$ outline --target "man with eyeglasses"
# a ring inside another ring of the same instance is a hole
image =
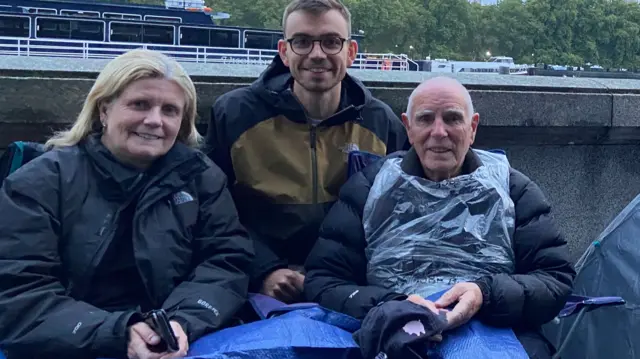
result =
[[[304,275],[302,267],[317,238],[320,225],[347,178],[348,152],[363,151],[383,155],[408,148],[406,133],[401,121],[388,106],[372,96],[360,81],[347,74],[347,69],[355,61],[358,45],[351,37],[351,23],[349,10],[337,0],[294,0],[285,9],[283,17],[284,39],[278,42],[279,53],[261,76],[250,86],[234,90],[218,98],[213,106],[207,137],[209,156],[225,171],[242,222],[255,240],[256,258],[251,271],[250,289],[289,303],[302,299]]]

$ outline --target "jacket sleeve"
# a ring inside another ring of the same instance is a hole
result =
[[[236,181],[232,163],[230,149],[230,145],[227,139],[226,128],[225,98],[218,98],[211,109],[211,115],[207,129],[207,133],[205,137],[205,151],[209,157],[224,173],[228,180],[228,184],[232,184]]]
[[[42,156],[33,160],[8,177],[0,190],[0,290],[0,347],[14,357],[32,357],[35,349],[40,357],[126,357],[127,340],[127,326],[141,319],[140,314],[133,312],[107,312],[82,301],[78,301],[66,295],[63,276],[64,271],[58,249],[61,226],[60,215],[60,192],[58,163]]]
[[[254,232],[250,231],[251,236],[255,249],[256,255],[250,267],[250,273],[251,277],[250,288],[251,292],[258,292],[262,289],[262,285],[265,279],[273,272],[279,269],[288,268],[288,261],[278,256],[270,247],[268,242],[261,238]]]
[[[194,268],[189,277],[177,286],[165,301],[163,308],[172,314],[172,318],[181,323],[191,343],[206,334],[220,329],[229,324],[246,300],[249,279],[247,270],[254,254],[253,246],[239,220],[233,201],[225,183],[226,178],[217,166],[211,163],[211,167],[196,182],[200,207],[193,240]]]
[[[362,172],[358,172],[350,178],[340,191],[339,199],[329,212],[321,227],[319,238],[305,263],[306,275],[304,288],[306,299],[310,301],[316,302],[325,307],[351,316],[360,319],[364,318],[371,308],[382,302],[399,299],[406,299],[405,295],[393,292],[384,288],[367,284],[366,274],[367,262],[364,251],[366,243],[362,223],[362,213],[371,185]]]
[[[559,231],[550,214],[551,208],[539,187],[524,175],[512,169],[511,182],[511,197],[515,203],[516,219],[513,243],[516,263],[516,270],[514,275],[500,274],[481,278],[476,282],[483,292],[483,305],[479,313],[480,318],[489,324],[497,326],[522,327],[537,327],[550,321],[560,312],[572,290],[575,272],[569,258],[569,254],[565,240]]]
[[[227,139],[228,135],[226,125],[228,121],[226,107],[226,103],[230,100],[225,96],[221,96],[213,105],[211,111],[211,116],[207,131],[206,140],[206,151],[209,157],[224,173],[227,177],[228,181],[228,185],[232,185],[235,180],[235,174],[231,158],[231,149]],[[263,280],[272,272],[281,268],[287,268],[287,261],[280,258],[270,247],[267,240],[263,238],[259,238],[256,233],[247,228],[250,232],[250,237],[254,241],[255,253],[255,257],[248,271],[250,275],[250,290],[257,292],[261,289]]]

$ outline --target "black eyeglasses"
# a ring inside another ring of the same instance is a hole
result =
[[[323,52],[328,55],[334,55],[339,53],[343,48],[344,44],[348,39],[337,36],[323,36],[316,38],[309,36],[299,35],[285,40],[290,44],[290,45],[293,52],[302,56],[307,55],[312,52],[316,42],[319,42]]]

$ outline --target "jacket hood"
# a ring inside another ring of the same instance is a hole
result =
[[[288,67],[282,61],[279,55],[275,55],[272,62],[251,86],[251,89],[267,102],[271,103],[274,107],[285,110],[296,109],[299,105],[291,90],[291,86],[294,80]],[[344,109],[343,103],[354,106],[357,111],[372,101],[372,95],[362,82],[347,73],[342,81],[341,109]]]

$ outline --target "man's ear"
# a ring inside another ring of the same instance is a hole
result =
[[[480,114],[476,113],[472,115],[471,122],[471,128],[472,130],[470,135],[471,137],[471,144],[473,144],[474,143],[477,131],[477,129],[479,122],[479,115]]]
[[[410,121],[406,113],[402,113],[401,116],[402,121],[404,126],[406,130],[408,140],[411,146],[413,143],[412,139],[410,135],[410,131],[411,125]]]
[[[287,43],[285,40],[281,39],[278,42],[278,53],[282,62],[283,62],[285,66],[289,67],[289,63],[287,57],[287,51],[288,51],[287,47]]]
[[[354,40],[350,40],[347,42],[348,46],[348,54],[347,52],[348,59],[347,64],[348,62],[348,67],[352,66],[356,58],[358,51],[358,45],[356,41]]]
[[[406,113],[402,113],[401,116],[402,121],[406,130],[408,131],[410,128],[410,124],[409,119]]]

